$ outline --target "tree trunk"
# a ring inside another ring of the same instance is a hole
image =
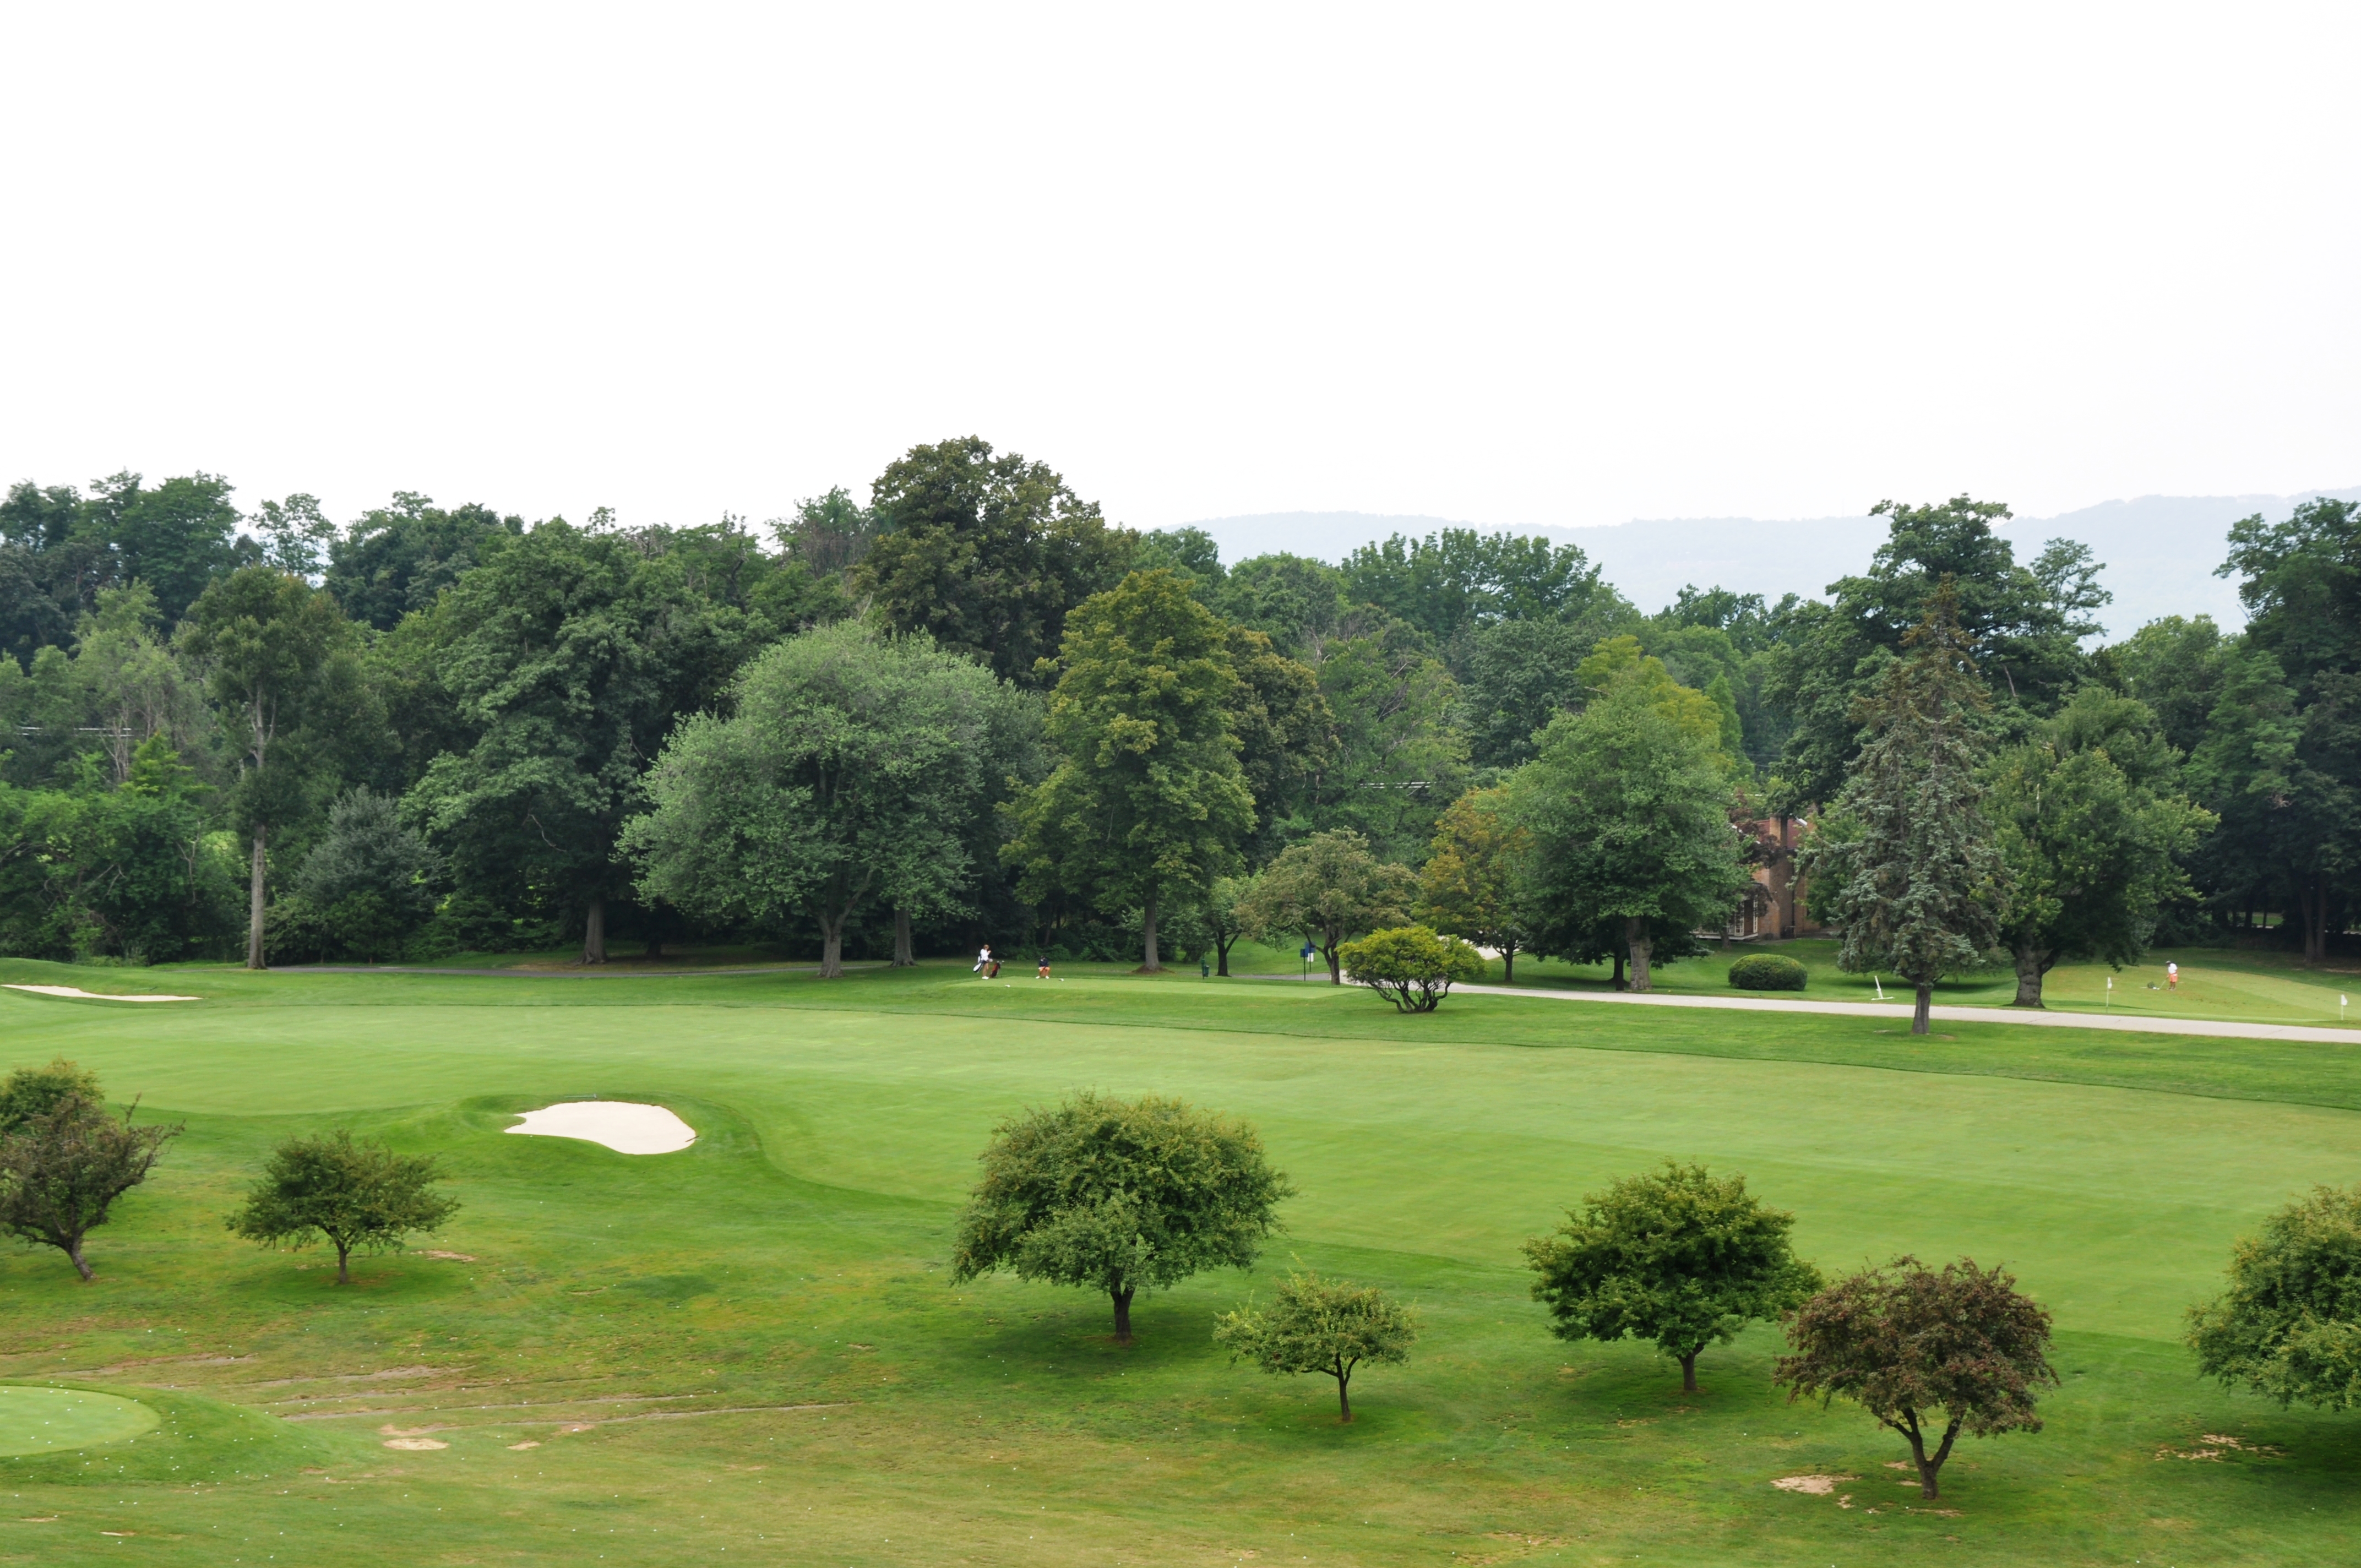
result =
[[[1513,983],[1513,964],[1516,952],[1516,944],[1512,942],[1505,942],[1500,948],[1503,964],[1503,984]]]
[[[2044,950],[2026,943],[2016,946],[2014,956],[2017,985],[2016,995],[2011,1005],[2021,1007],[2044,1008],[2043,985],[2049,955]]]
[[[349,1257],[349,1245],[345,1243],[336,1243],[338,1262],[336,1285],[345,1285],[349,1283],[348,1261]]]
[[[585,913],[585,927],[581,960],[584,965],[604,964],[608,959],[605,935],[606,901],[603,894],[593,894],[587,903]]]
[[[1626,989],[1626,950],[1619,946],[1613,951],[1613,971],[1611,979],[1611,986],[1613,990],[1620,992]]]
[[[1793,839],[1793,817],[1782,812],[1778,817],[1779,842],[1779,862],[1782,868],[1777,896],[1777,936],[1782,939],[1793,938],[1797,933],[1795,911],[1795,880]]]
[[[1130,1309],[1135,1292],[1134,1288],[1126,1286],[1110,1291],[1114,1309],[1116,1343],[1127,1346],[1133,1343],[1130,1317]]]
[[[823,951],[818,973],[820,978],[840,978],[843,972],[841,959],[842,918],[832,921],[823,921]]]
[[[94,1277],[93,1271],[85,1259],[82,1253],[82,1243],[81,1237],[75,1237],[66,1250],[82,1282],[89,1283]]]
[[[913,967],[915,963],[914,948],[910,917],[906,909],[897,907],[894,914],[894,951],[891,967]]]
[[[1337,935],[1332,934],[1328,937],[1327,944],[1322,950],[1332,984],[1341,985],[1341,964],[1339,954],[1341,940]]]
[[[2324,962],[2326,957],[2328,883],[2326,874],[2315,875],[2312,897],[2307,923],[2307,960],[2316,963]]]
[[[1926,1453],[1922,1433],[1917,1430],[1914,1413],[1911,1426],[1904,1430],[1911,1446],[1912,1455],[1922,1489],[1922,1500],[1934,1501],[1939,1498],[1938,1474],[1953,1447],[1960,1424],[1956,1420],[1950,1423],[1937,1452],[1931,1457]]]
[[[1348,1396],[1349,1372],[1337,1374],[1340,1406],[1340,1423],[1348,1425],[1353,1420]]]
[[[1699,1391],[1696,1376],[1696,1362],[1699,1352],[1694,1350],[1679,1356],[1683,1376],[1683,1392],[1694,1394]]]
[[[1229,978],[1228,959],[1230,948],[1235,940],[1235,936],[1225,938],[1216,938],[1217,962],[1216,972],[1219,977]]]
[[[1929,1034],[1932,982],[1921,982],[1916,985],[1913,1019],[1910,1033],[1916,1036]]]
[[[1646,921],[1639,917],[1631,917],[1627,924],[1627,936],[1631,957],[1631,990],[1635,992],[1646,992],[1651,989],[1650,960],[1652,953],[1652,942],[1646,934]]]
[[[1144,972],[1157,973],[1161,971],[1157,925],[1157,900],[1152,892],[1146,900],[1144,907],[1144,953],[1142,969]]]
[[[258,970],[266,968],[264,925],[266,892],[266,826],[257,824],[252,844],[249,896],[249,927],[247,968]]]

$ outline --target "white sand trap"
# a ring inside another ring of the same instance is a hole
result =
[[[696,1131],[669,1110],[660,1106],[622,1102],[584,1101],[563,1102],[522,1114],[521,1124],[504,1130],[508,1133],[575,1138],[597,1143],[628,1155],[653,1155],[686,1149],[696,1140]]]
[[[110,1000],[132,1003],[165,1003],[199,1000],[203,998],[190,995],[93,993],[77,987],[11,983],[5,988],[46,995],[75,999]]]

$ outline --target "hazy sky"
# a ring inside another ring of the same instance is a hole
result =
[[[628,522],[772,515],[836,482],[857,490],[912,443],[972,432],[1045,460],[1129,523],[1301,509],[1425,513],[1506,525],[1612,523],[1634,515],[1828,515],[1968,489],[2038,515],[2137,493],[2283,492],[2361,480],[2361,126],[2353,104],[2361,5],[1994,5],[1949,6],[1016,5],[14,5],[2,12],[0,481],[81,482],[115,470],[225,472],[245,500],[308,488],[343,517],[401,488],[540,515],[613,505]]]

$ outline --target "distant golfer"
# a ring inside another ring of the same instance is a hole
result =
[[[2167,987],[2169,991],[2177,991],[2179,973],[2177,962],[2169,962],[2167,966]]]
[[[1051,967],[1050,959],[1045,954],[1039,957],[1037,972],[1037,978],[1051,978]]]
[[[978,958],[972,972],[982,975],[993,963],[992,951],[987,942],[981,948]]]

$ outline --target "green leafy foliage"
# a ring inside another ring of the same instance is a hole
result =
[[[95,1080],[60,1060],[46,1069],[13,1073],[0,1091],[0,1100],[18,1118],[0,1135],[0,1229],[28,1244],[54,1246],[65,1254],[85,1283],[95,1276],[83,1253],[89,1232],[107,1223],[115,1201],[145,1180],[166,1143],[183,1130],[180,1124],[133,1125],[136,1104],[115,1119],[97,1092]]]
[[[2189,1309],[2187,1343],[2196,1354],[2201,1374],[2288,1404],[2299,1401],[2341,1410],[2361,1406],[2361,1187],[2349,1190],[2323,1186],[2268,1218],[2259,1235],[2238,1240],[2228,1269],[2229,1288],[2223,1295]]]
[[[1528,1241],[1523,1250],[1536,1277],[1532,1294],[1550,1307],[1554,1332],[1565,1340],[1648,1339],[1682,1365],[1684,1391],[1697,1392],[1696,1359],[1707,1346],[1732,1339],[1749,1321],[1771,1319],[1797,1306],[1821,1284],[1817,1269],[1794,1256],[1789,1241],[1794,1215],[1767,1208],[1746,1191],[1743,1176],[1713,1179],[1704,1167],[1667,1161],[1664,1169],[1621,1179],[1585,1200],[1555,1234]]]
[[[2050,1314],[2015,1288],[2015,1279],[1997,1266],[1986,1271],[1965,1257],[1937,1271],[1906,1255],[1829,1285],[1803,1304],[1787,1321],[1790,1352],[1778,1361],[1773,1378],[1795,1398],[1849,1399],[1907,1439],[1925,1499],[1938,1498],[1938,1474],[1961,1432],[1979,1437],[2042,1428],[2036,1407],[2038,1389],[2059,1382],[2048,1359]],[[1939,1422],[1940,1439],[1931,1453],[1927,1442]]]
[[[1508,793],[1496,788],[1465,793],[1442,815],[1420,874],[1416,913],[1421,920],[1437,930],[1499,951],[1503,961],[1503,980],[1512,981],[1515,956],[1525,943],[1529,917],[1522,905],[1524,861],[1531,848],[1531,834],[1513,816]]]
[[[1211,1267],[1248,1267],[1277,1224],[1276,1206],[1293,1192],[1286,1178],[1268,1165],[1257,1134],[1243,1122],[1158,1096],[1130,1101],[1084,1091],[1054,1109],[1034,1111],[1002,1124],[980,1158],[984,1170],[955,1227],[952,1277],[961,1282],[1006,1268],[1022,1278],[1106,1291],[1114,1305],[1116,1339],[1130,1343],[1130,1308],[1137,1290],[1164,1288]]]
[[[1442,936],[1425,926],[1411,926],[1378,930],[1340,946],[1339,956],[1346,979],[1378,991],[1404,1013],[1433,1012],[1455,982],[1480,979],[1484,971],[1484,960],[1473,947],[1456,938]]]
[[[1060,758],[1048,777],[1016,804],[1016,833],[1003,855],[1020,869],[1023,894],[1037,903],[1063,899],[1114,916],[1138,909],[1143,916],[1143,968],[1161,968],[1157,920],[1164,905],[1184,904],[1213,878],[1235,869],[1236,847],[1255,825],[1255,804],[1240,764],[1233,716],[1241,693],[1227,631],[1170,569],[1134,572],[1115,589],[1078,606],[1067,625],[1046,731]]]
[[[1319,833],[1282,852],[1257,879],[1236,905],[1239,921],[1249,934],[1274,944],[1301,935],[1317,949],[1327,964],[1332,983],[1341,983],[1341,943],[1376,928],[1406,924],[1416,893],[1416,876],[1407,868],[1380,861],[1359,833],[1341,829]]]
[[[1213,1338],[1231,1352],[1234,1362],[1242,1357],[1273,1375],[1317,1373],[1332,1376],[1337,1383],[1341,1424],[1352,1421],[1348,1385],[1360,1365],[1404,1364],[1419,1332],[1415,1311],[1391,1300],[1378,1288],[1340,1280],[1323,1280],[1316,1273],[1296,1272],[1281,1283],[1267,1313],[1249,1304],[1219,1318]]]
[[[1800,991],[1806,990],[1808,973],[1806,965],[1791,958],[1773,954],[1753,954],[1740,959],[1730,966],[1728,976],[1729,983],[1735,989],[1755,991]]]
[[[323,1237],[337,1253],[337,1285],[349,1283],[349,1258],[354,1251],[399,1250],[409,1235],[437,1232],[460,1208],[458,1201],[434,1189],[444,1177],[434,1156],[401,1156],[380,1143],[357,1140],[342,1129],[323,1136],[290,1138],[277,1146],[242,1206],[224,1222],[231,1233],[266,1246],[301,1248]]]

